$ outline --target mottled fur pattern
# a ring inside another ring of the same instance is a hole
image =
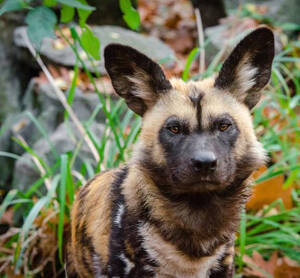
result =
[[[135,146],[132,157],[128,163],[118,169],[114,169],[96,176],[83,187],[77,196],[72,211],[71,240],[68,245],[67,258],[67,267],[68,277],[101,277],[138,278],[142,277],[173,278],[200,278],[233,277],[234,269],[234,235],[239,225],[240,213],[249,195],[249,176],[256,168],[264,163],[266,158],[264,150],[255,135],[250,111],[259,100],[260,92],[269,80],[274,52],[273,32],[266,28],[259,28],[242,40],[225,62],[218,76],[200,81],[190,81],[186,83],[178,79],[167,80],[161,68],[146,56],[131,48],[117,44],[108,46],[105,50],[105,65],[117,93],[124,98],[129,108],[143,117],[142,127],[139,141]]]

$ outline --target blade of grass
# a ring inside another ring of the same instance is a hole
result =
[[[68,158],[67,165],[67,177],[66,182],[67,188],[66,186],[68,199],[69,201],[69,205],[71,206],[73,204],[75,192],[74,190],[75,187],[73,181],[71,170],[69,159]]]
[[[25,115],[27,115],[34,124],[45,139],[49,145],[52,153],[55,158],[55,159],[59,158],[58,154],[54,146],[51,141],[47,132],[42,126],[38,120],[36,118],[30,111],[26,111]]]
[[[65,207],[66,201],[65,196],[66,198],[67,177],[68,173],[67,172],[68,157],[66,154],[62,154],[64,155],[61,155],[61,167],[60,171],[61,179],[59,190],[59,213],[58,234],[58,243],[59,259],[61,264],[63,264],[63,232],[65,216]]]
[[[15,260],[15,272],[19,272],[18,271],[21,265],[24,249],[25,251],[25,245],[23,244],[24,240],[27,236],[32,226],[35,219],[39,213],[42,208],[49,202],[49,198],[46,196],[38,200],[31,210],[30,211],[30,212],[26,218],[24,223],[22,227],[21,234],[20,234],[16,249],[15,250],[14,258]]]
[[[14,190],[9,191],[3,201],[0,207],[0,220],[7,207],[12,204],[12,200],[13,200],[17,193],[17,190],[14,189]]]
[[[16,160],[20,159],[22,157],[20,156],[12,153],[0,151],[0,156],[5,157],[12,158]]]
[[[186,64],[184,70],[182,74],[182,79],[185,81],[187,81],[189,77],[189,74],[190,68],[193,62],[198,56],[200,52],[200,50],[199,48],[195,48],[193,49],[192,49],[188,56]]]
[[[73,106],[72,105],[74,99],[76,86],[77,83],[79,70],[78,66],[78,62],[77,58],[75,63],[74,70],[74,75],[71,84],[71,86],[68,92],[67,97],[67,102],[69,106]],[[67,120],[69,116],[69,114],[67,110],[65,110],[64,115],[64,120]]]
[[[246,233],[246,214],[244,209],[241,214],[240,232],[239,237],[239,249],[240,253],[239,260],[239,270],[241,271],[243,264],[243,257],[245,253],[245,247],[247,234]]]

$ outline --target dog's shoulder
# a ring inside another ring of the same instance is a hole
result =
[[[76,196],[71,213],[71,231],[72,229],[70,250],[72,261],[72,263],[78,273],[82,273],[86,277],[92,277],[95,273],[99,272],[99,268],[103,268],[106,264],[108,260],[108,244],[110,235],[112,204],[112,185],[115,179],[119,169],[113,169],[96,175],[85,184],[80,190]]]

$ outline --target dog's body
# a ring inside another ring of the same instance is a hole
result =
[[[269,80],[274,51],[273,33],[265,28],[260,28],[249,35],[238,45],[224,64],[218,77],[196,82],[185,83],[177,79],[167,80],[159,66],[144,55],[128,47],[117,45],[109,45],[105,51],[106,68],[117,93],[126,100],[128,107],[144,118],[139,142],[135,147],[132,158],[127,165],[98,175],[82,188],[76,199],[72,212],[72,238],[68,252],[68,277],[130,277],[134,278],[147,277],[186,278],[233,277],[234,236],[239,224],[239,216],[249,194],[248,187],[250,173],[263,163],[265,159],[264,150],[256,138],[253,130],[250,110],[258,102],[261,90]]]

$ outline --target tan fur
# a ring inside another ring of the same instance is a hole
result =
[[[149,83],[149,75],[148,75],[143,71],[140,69],[138,70],[135,71],[137,72],[133,75],[135,76],[127,76],[127,79],[134,84],[135,84],[135,88],[132,93],[134,94],[132,95],[139,97],[143,94],[143,98],[147,106],[150,106],[154,104],[155,100],[154,98],[153,100],[153,92],[152,88],[148,85]]]
[[[228,255],[226,257],[224,261],[224,264],[229,265],[231,265],[233,263],[234,255],[234,246],[232,246],[228,248],[227,251]]]
[[[80,240],[81,232],[77,229],[86,226],[86,235],[91,237],[92,243],[96,251],[101,257],[103,264],[107,263],[108,257],[108,244],[110,228],[110,215],[111,211],[110,202],[106,201],[110,199],[110,186],[113,180],[113,170],[100,175],[96,176],[91,182],[81,189],[81,191],[86,190],[89,192],[82,198],[82,202],[80,202],[80,194],[77,195],[72,211],[72,239],[71,243],[72,247],[72,257],[76,271],[81,274],[81,277],[90,277],[82,263],[82,255],[92,264],[93,258],[89,256],[87,248],[81,244]],[[83,250],[80,252],[77,250]]]
[[[242,102],[243,102],[246,96],[247,91],[252,88],[255,84],[256,83],[255,78],[256,73],[257,75],[258,68],[253,67],[251,64],[251,58],[250,53],[247,53],[239,63],[239,64],[234,73],[236,77],[234,82],[231,87],[231,93],[238,99]]]
[[[89,214],[87,220],[87,228],[88,234],[93,235],[93,242],[95,247],[98,254],[100,254],[106,264],[108,257],[108,244],[110,225],[110,209],[111,211],[110,203],[106,201],[110,198],[110,185],[113,180],[113,171],[105,173],[105,174],[93,183],[91,185],[91,189],[87,197],[88,202],[90,203],[89,208]],[[94,235],[99,234],[96,236]]]
[[[168,277],[177,278],[206,278],[208,274],[208,271],[214,264],[217,268],[218,260],[224,251],[226,247],[223,245],[218,247],[212,256],[204,257],[198,259],[192,260],[186,256],[176,249],[176,247],[162,239],[155,229],[156,228],[146,224],[140,227],[140,232],[144,235],[145,239],[144,244],[145,249],[149,252],[150,256],[157,259],[161,262],[162,267],[159,268],[155,277],[160,278]],[[168,273],[172,273],[172,276],[168,276]]]

